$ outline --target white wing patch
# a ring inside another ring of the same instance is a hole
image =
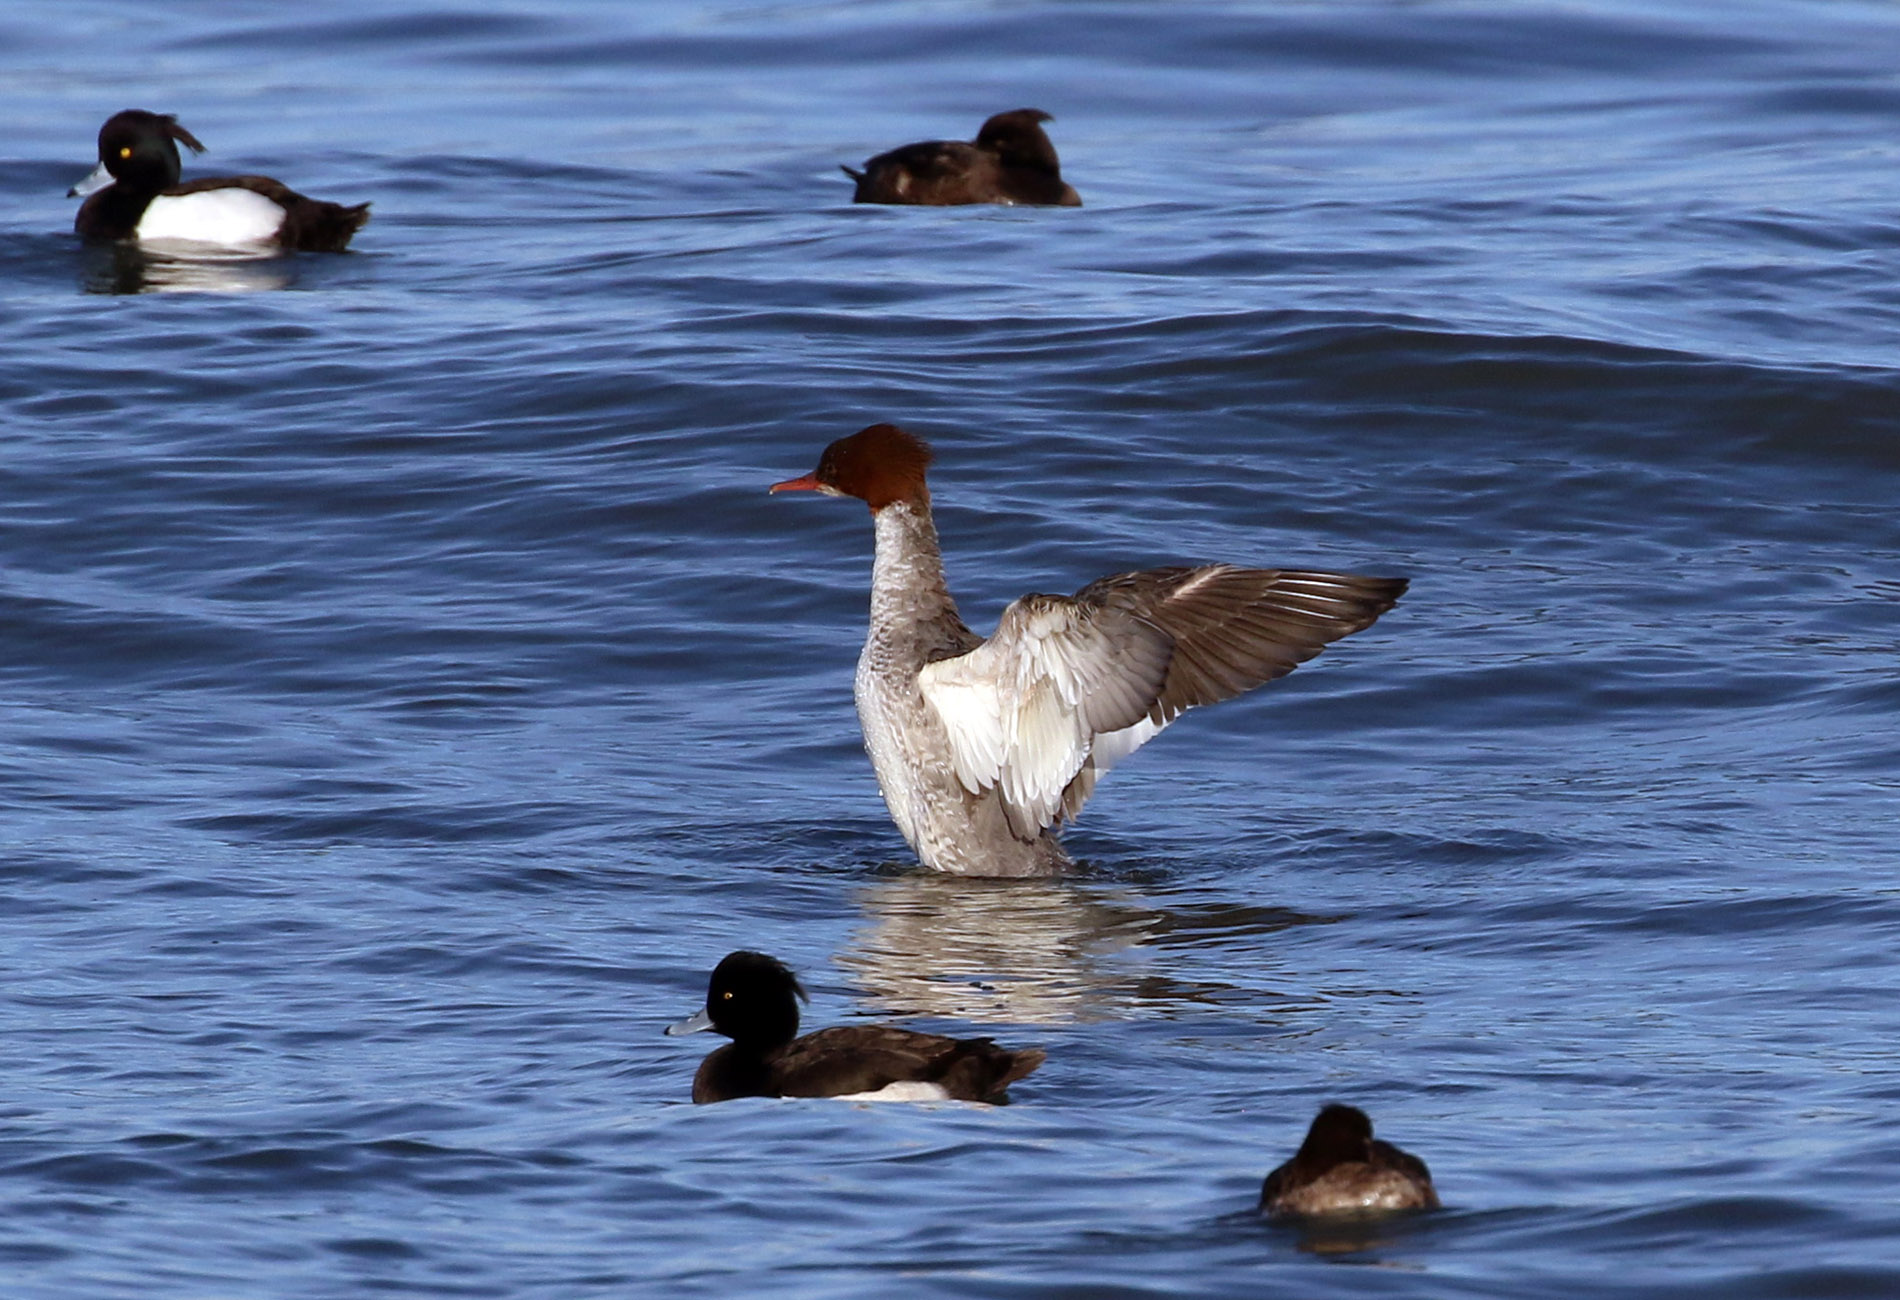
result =
[[[997,788],[1014,830],[1027,839],[1060,818],[1065,790],[1091,758],[1099,738],[1118,737],[1110,763],[1160,729],[1146,717],[1166,679],[1173,643],[1166,633],[1126,611],[1083,605],[1062,597],[1027,596],[1009,606],[990,640],[964,655],[926,665],[919,673],[920,688],[950,737],[954,767],[960,783],[974,795]],[[1149,730],[1131,745],[1131,733]]]
[[[926,665],[917,676],[921,693],[946,730],[957,780],[974,796],[995,791],[1015,834],[1026,840],[1080,811],[1102,775],[1186,710],[1234,697],[1288,673],[1332,641],[1368,626],[1404,593],[1404,580],[1220,565],[1143,570],[1100,578],[1073,597],[1027,596],[1006,609],[994,636],[966,654]]]
[[[1151,717],[1144,717],[1132,726],[1099,735],[1091,748],[1091,757],[1097,776],[1104,775],[1135,750],[1159,733],[1165,724],[1156,722]]]

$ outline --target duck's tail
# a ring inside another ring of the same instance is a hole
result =
[[[1007,1101],[1006,1092],[1009,1085],[1030,1075],[1046,1060],[1046,1053],[1039,1048],[1011,1049],[1000,1047],[989,1038],[957,1041],[954,1059],[939,1081],[952,1098],[997,1104]]]

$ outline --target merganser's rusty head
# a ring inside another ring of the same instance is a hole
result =
[[[816,468],[811,474],[772,485],[770,492],[809,490],[835,496],[851,496],[865,501],[873,513],[899,501],[927,502],[926,471],[932,457],[929,447],[922,440],[889,423],[879,423],[827,445]]]

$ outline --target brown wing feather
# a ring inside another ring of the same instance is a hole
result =
[[[1164,726],[1186,709],[1229,699],[1284,675],[1332,641],[1363,629],[1392,607],[1407,588],[1407,580],[1302,571],[1250,569],[1215,565],[1161,568],[1108,576],[1082,588],[1075,602],[1124,610],[1169,634],[1173,644],[1167,675],[1145,714],[1156,728]],[[1062,792],[1060,819],[1073,821],[1093,792],[1101,774],[1093,754]]]
[[[1182,711],[1227,699],[1284,675],[1335,640],[1365,628],[1396,603],[1408,585],[1405,580],[1303,571],[1210,566],[1154,569],[1105,577],[1077,592],[1076,601],[1128,609],[1169,634],[1176,645],[1168,677],[1148,714],[1156,724],[1166,724]]]
[[[996,1101],[1009,1084],[1031,1073],[1045,1058],[1041,1049],[1005,1050],[988,1038],[958,1039],[890,1026],[857,1025],[826,1028],[797,1039],[771,1060],[771,1071],[780,1096],[823,1097],[875,1091],[895,1082],[939,1083],[954,1100]]]
[[[997,185],[998,164],[994,155],[959,141],[933,141],[903,146],[868,160],[858,181],[854,202],[895,204],[950,205],[989,201]]]

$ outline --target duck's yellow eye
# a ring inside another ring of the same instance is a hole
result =
[[[731,990],[722,991],[721,996],[721,1000],[731,1000],[734,996]]]
[[[126,146],[119,149],[119,157],[122,159],[127,159],[132,155],[133,151],[132,147]]]

